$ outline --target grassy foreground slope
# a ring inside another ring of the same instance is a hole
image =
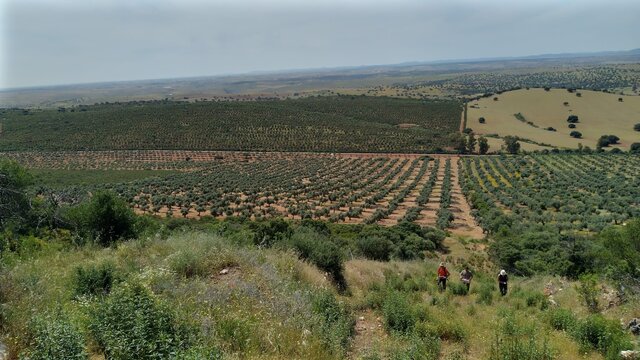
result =
[[[449,146],[448,135],[457,131],[462,106],[456,101],[432,101],[370,97],[315,97],[295,100],[236,102],[201,102],[195,103],[163,101],[107,104],[48,110],[0,110],[0,150],[104,150],[149,149],[227,150],[350,152],[434,152]]]
[[[94,245],[70,246],[63,241],[47,242],[32,240],[24,243],[19,252],[5,255],[0,270],[0,292],[3,304],[1,315],[3,339],[12,355],[34,358],[53,349],[85,354],[97,359],[106,354],[113,359],[173,358],[178,359],[260,358],[265,359],[382,359],[599,359],[609,351],[633,346],[617,325],[618,317],[639,316],[637,299],[607,310],[606,316],[592,315],[580,303],[574,282],[556,277],[512,278],[509,296],[500,297],[495,286],[494,268],[483,260],[481,248],[462,239],[449,239],[447,261],[453,274],[459,272],[463,263],[471,263],[476,275],[469,295],[453,275],[448,291],[438,293],[434,275],[439,259],[376,261],[360,257],[344,262],[346,289],[342,291],[310,261],[297,259],[303,253],[279,247],[259,248],[252,245],[254,234],[250,227],[232,223],[211,223],[207,230],[170,232],[166,229],[108,248],[101,248]],[[310,228],[298,227],[291,236],[291,241],[337,242]],[[607,336],[596,349],[590,341],[591,334]]]
[[[578,143],[595,149],[598,139],[603,135],[615,135],[621,138],[619,147],[627,152],[632,143],[640,141],[640,132],[634,130],[634,125],[640,122],[640,96],[622,96],[608,93],[584,90],[570,92],[564,89],[552,89],[548,91],[533,88],[507,92],[469,103],[467,126],[479,134],[496,134],[502,137],[510,135],[532,140],[538,143],[551,145],[557,147],[578,148]],[[571,115],[578,115],[579,121],[573,129],[568,128],[567,118]],[[581,138],[570,137],[571,131],[578,131],[582,134]],[[477,120],[483,116],[487,122],[482,124]],[[550,126],[558,131],[546,130]]]

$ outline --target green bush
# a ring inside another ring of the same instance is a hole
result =
[[[99,264],[95,264],[84,266],[78,266],[75,268],[73,280],[73,285],[76,296],[91,295],[104,295],[110,292],[116,278],[115,271],[115,267],[112,263],[106,262]]]
[[[599,303],[598,298],[600,291],[598,285],[598,280],[597,276],[593,275],[584,275],[580,277],[579,285],[576,288],[576,289],[583,303],[591,313],[597,313],[599,310]]]
[[[24,360],[75,359],[89,359],[85,350],[84,337],[61,313],[54,316],[50,315],[45,315],[39,316],[33,319],[29,327],[30,334],[27,348],[24,352],[20,354],[20,359]]]
[[[382,308],[385,324],[388,330],[391,331],[403,334],[407,334],[411,332],[416,322],[416,317],[412,310],[409,301],[403,293],[396,291],[389,291],[386,296],[383,303]]]
[[[314,313],[320,316],[322,320],[322,337],[325,344],[333,349],[337,354],[343,354],[349,344],[353,329],[354,321],[345,307],[337,301],[336,297],[330,291],[321,291],[313,297],[312,308]]]
[[[478,285],[478,296],[476,300],[477,304],[491,305],[493,302],[493,297],[495,289],[495,285],[491,283],[483,282]]]
[[[577,322],[572,334],[575,339],[585,347],[595,349],[603,353],[607,358],[615,359],[621,350],[625,350],[632,349],[633,347],[624,331],[618,322],[614,320],[605,319],[601,314],[593,314],[582,320]]]
[[[356,245],[361,254],[367,258],[374,260],[387,261],[389,260],[390,256],[394,249],[394,245],[393,242],[385,237],[379,236],[369,236],[367,237],[363,237],[358,240]]]
[[[119,239],[127,238],[131,238],[135,236],[135,214],[128,206],[125,201],[121,199],[111,192],[100,191],[95,193],[90,200],[67,210],[65,214],[65,220],[75,229],[85,236],[91,238],[97,243],[103,246],[109,246]]]
[[[191,332],[186,325],[179,322],[175,313],[165,304],[154,296],[149,290],[138,284],[123,283],[112,291],[110,295],[91,309],[89,319],[89,329],[98,346],[104,353],[107,358],[117,360],[150,359],[167,358],[179,351],[188,348],[191,342]]]
[[[548,314],[548,319],[549,323],[554,329],[564,331],[569,331],[573,329],[577,321],[575,315],[568,309],[557,308],[552,310]]]
[[[292,228],[288,222],[281,218],[277,218],[268,220],[252,222],[249,224],[254,233],[254,244],[263,247],[270,247],[277,243],[290,237],[292,233]]]
[[[465,284],[460,282],[448,282],[447,287],[449,292],[450,291],[453,295],[462,296],[467,295],[467,288]]]
[[[293,234],[290,239],[290,244],[299,252],[301,257],[310,261],[319,268],[329,273],[335,281],[341,288],[345,286],[343,271],[344,269],[342,252],[340,248],[327,237],[319,233],[312,229],[302,228],[298,228]]]
[[[518,322],[513,314],[507,314],[496,329],[494,341],[491,346],[488,360],[551,360],[556,358],[554,352],[549,346],[546,338],[540,340],[538,336],[539,331],[533,327],[527,326]]]

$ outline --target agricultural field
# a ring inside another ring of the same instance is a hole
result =
[[[452,100],[420,100],[357,96],[314,97],[291,100],[269,100],[246,102],[200,102],[196,103],[167,101],[115,103],[42,110],[0,109],[0,151],[36,150],[49,151],[82,150],[157,150],[161,149],[190,150],[287,151],[320,152],[391,152],[418,153],[441,152],[450,146],[448,136],[457,131],[462,107],[460,102]]]
[[[472,205],[474,214],[483,228],[488,232],[496,231],[506,222],[546,226],[551,227],[562,233],[593,233],[598,232],[611,225],[624,223],[630,219],[640,217],[640,157],[631,155],[537,155],[514,157],[470,157],[462,159],[461,184]]]
[[[43,170],[38,158],[24,154],[20,159],[42,176],[55,175],[38,184],[59,189],[54,190],[59,198],[70,203],[78,202],[97,189],[110,189],[125,198],[138,213],[174,217],[199,218],[206,216],[224,218],[232,216],[257,219],[279,216],[294,219],[314,219],[335,222],[377,224],[388,226],[404,221],[451,230],[457,233],[477,238],[482,237],[482,232],[475,223],[457,181],[458,171],[457,157],[445,155],[426,157],[417,155],[383,156],[370,157],[365,154],[341,154],[333,156],[299,157],[290,154],[253,156],[244,161],[236,160],[240,154],[216,153],[220,160],[211,162],[184,161],[180,162],[152,163],[148,166],[137,165],[128,169],[122,155],[111,158],[121,158],[121,162],[108,163],[96,152],[94,161],[83,160],[56,170]],[[61,159],[72,161],[79,159],[66,153],[49,164],[69,164]],[[101,183],[95,178],[110,173]],[[174,171],[149,169],[166,169],[172,166]],[[97,169],[100,165],[113,170]],[[164,153],[166,159],[173,159],[169,154]],[[61,183],[67,185],[64,189],[58,187]],[[84,165],[85,169],[71,170]]]
[[[517,136],[534,145],[576,149],[581,144],[594,150],[601,135],[614,135],[620,138],[620,143],[610,147],[628,151],[632,143],[640,142],[640,132],[634,130],[634,125],[640,122],[640,96],[624,96],[601,92],[581,90],[552,89],[548,90],[531,88],[505,92],[469,102],[467,110],[467,127],[471,128],[478,134],[502,136]],[[572,124],[567,121],[571,115],[578,116],[577,122]],[[580,136],[570,136],[573,131],[579,132]],[[479,118],[484,118],[484,123],[479,122]]]

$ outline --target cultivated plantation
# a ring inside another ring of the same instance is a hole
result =
[[[1,133],[0,138],[0,150],[132,150],[151,149],[269,151],[342,152],[440,152],[449,145],[448,136],[458,128],[462,103],[454,100],[425,100],[395,99],[379,97],[347,96],[341,97],[314,97],[291,100],[260,100],[245,102],[232,101],[220,102],[210,101],[193,103],[174,101],[160,101],[115,103],[42,110],[10,109],[0,110]],[[41,130],[34,134],[33,128]]]

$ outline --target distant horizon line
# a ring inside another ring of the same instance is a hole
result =
[[[438,65],[461,63],[522,60],[550,59],[566,57],[567,58],[575,58],[593,56],[623,55],[628,54],[632,55],[636,53],[640,54],[640,47],[626,50],[606,50],[579,52],[557,53],[547,53],[528,55],[500,56],[492,57],[446,59],[436,60],[426,60],[408,61],[396,63],[360,65],[352,65],[300,68],[281,69],[273,70],[253,70],[244,72],[228,73],[212,75],[202,75],[156,78],[94,81],[45,85],[34,85],[0,88],[0,93],[5,92],[28,90],[48,89],[53,88],[98,85],[137,82],[143,82],[177,80],[216,78],[239,76],[264,75],[287,74],[320,71],[345,70],[363,68],[371,68],[387,66]]]

